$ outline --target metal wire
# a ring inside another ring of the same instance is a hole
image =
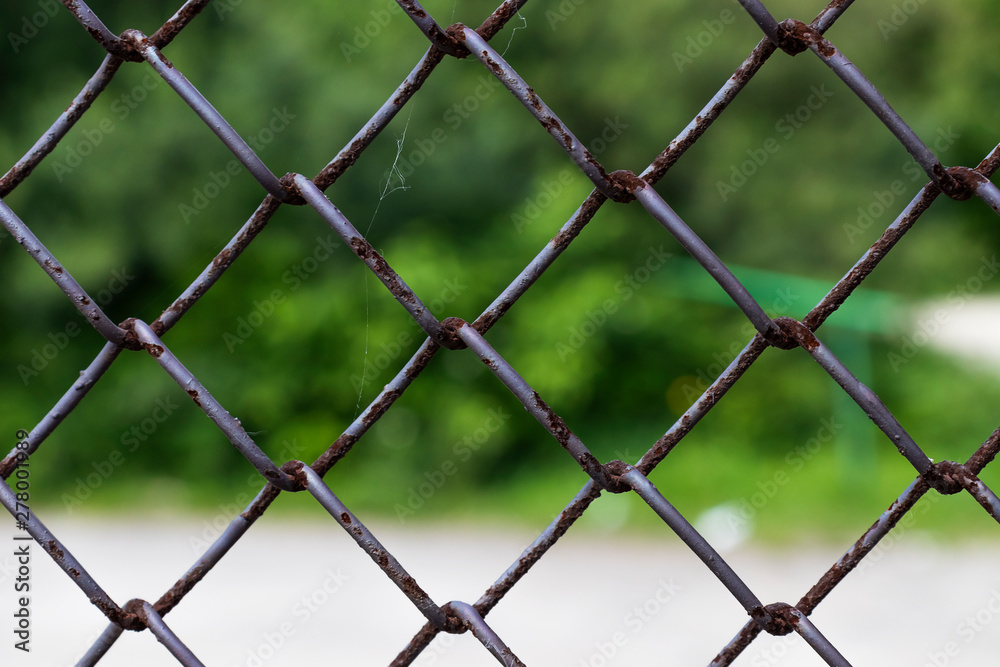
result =
[[[1000,190],[989,180],[1000,164],[999,145],[977,167],[945,167],[865,75],[823,34],[853,4],[848,0],[833,0],[810,25],[793,19],[778,22],[760,0],[739,0],[765,37],[685,129],[638,175],[629,171],[610,172],[489,42],[528,0],[506,0],[475,30],[460,24],[444,29],[416,0],[396,0],[430,44],[428,50],[388,100],[313,180],[296,172],[279,179],[196,87],[161,53],[210,1],[189,0],[150,38],[133,29],[116,36],[82,0],[62,0],[69,12],[107,53],[103,63],[56,121],[0,180],[0,197],[10,194],[47,157],[126,63],[148,63],[198,116],[261,185],[263,200],[253,215],[201,273],[151,325],[131,318],[116,326],[12,209],[0,200],[0,222],[107,343],[78,380],[0,464],[0,502],[111,623],[78,663],[96,665],[124,631],[150,631],[182,665],[202,664],[162,620],[229,552],[282,492],[310,492],[427,620],[391,665],[410,665],[438,633],[471,632],[500,664],[523,665],[485,618],[603,492],[637,494],[723,583],[750,618],[710,665],[729,665],[762,632],[779,635],[795,631],[830,665],[850,665],[808,616],[929,491],[947,496],[966,491],[996,520],[1000,522],[1000,498],[977,476],[1000,450],[1000,428],[964,462],[932,462],[887,407],[815,334],[828,316],[844,303],[942,192],[957,201],[977,196],[1000,215]],[[652,187],[706,131],[778,49],[792,55],[811,50],[876,115],[931,179],[856,264],[802,320],[772,318],[723,261]],[[485,338],[485,334],[561,255],[606,202],[626,203],[635,200],[703,266],[758,332],[687,411],[635,462],[599,461],[559,415]],[[453,317],[440,321],[324,192],[344,173],[415,94],[445,58],[472,56],[533,115],[595,187],[557,234],[472,324]],[[795,605],[766,604],[647,477],[717,404],[769,346],[785,350],[802,347],[879,427],[918,474],[886,511]],[[429,338],[334,443],[314,463],[272,461],[161,339],[219,279],[257,236],[281,205],[307,205],[329,226],[384,285]],[[474,604],[456,600],[439,606],[323,479],[410,387],[441,348],[478,356],[590,478],[544,531]],[[8,479],[35,456],[45,456],[44,442],[125,350],[149,352],[261,475],[262,489],[185,574],[154,603],[136,599],[120,607],[36,515],[27,515]]]

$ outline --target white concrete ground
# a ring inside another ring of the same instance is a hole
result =
[[[907,350],[902,352],[904,357],[911,356],[925,345],[931,345],[939,350],[974,364],[979,367],[1000,368],[1000,338],[997,334],[1000,323],[1000,296],[983,296],[967,297],[956,293],[941,301],[930,303],[914,311],[911,334],[903,340]]]
[[[361,667],[387,665],[422,623],[422,617],[345,533],[331,522],[289,523],[266,515],[165,621],[208,666],[235,667],[310,665]],[[746,614],[707,570],[666,528],[648,536],[571,534],[558,544],[487,618],[493,627],[527,665],[576,667],[706,665],[743,624]],[[878,551],[819,607],[812,620],[855,665],[968,666],[996,665],[1000,642],[1000,544],[934,546],[911,532]],[[158,520],[153,524],[111,519],[52,523],[48,525],[120,605],[134,596],[155,600],[199,555],[192,542],[204,529],[203,522]],[[534,534],[527,530],[463,526],[405,527],[374,524],[370,528],[439,604],[455,599],[474,601],[515,559]],[[32,567],[32,653],[13,651],[11,556],[0,557],[0,617],[4,618],[0,665],[55,667],[74,664],[106,624],[75,585],[35,546]],[[795,601],[841,554],[847,544],[775,550],[741,546],[725,556],[764,602]],[[795,637],[759,640],[734,664],[755,667],[778,665],[805,667],[825,664]],[[440,639],[414,664],[462,667],[497,664],[470,635]],[[178,664],[148,633],[126,633],[100,664],[114,666]]]

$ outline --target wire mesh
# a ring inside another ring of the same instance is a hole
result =
[[[962,462],[931,460],[887,407],[816,334],[827,318],[845,303],[941,193],[957,201],[980,199],[1000,214],[1000,193],[990,179],[1000,163],[1000,145],[974,167],[946,167],[858,68],[823,34],[852,6],[852,1],[834,0],[809,23],[793,19],[778,21],[760,0],[738,0],[764,35],[759,44],[684,130],[643,171],[608,171],[571,129],[490,42],[528,0],[506,0],[475,29],[459,23],[445,28],[415,0],[396,1],[429,42],[428,50],[394,92],[338,154],[313,179],[296,172],[279,177],[256,155],[255,140],[243,138],[163,53],[210,2],[189,0],[152,36],[130,28],[117,37],[83,1],[63,0],[64,8],[41,8],[70,12],[107,54],[98,70],[49,129],[0,180],[0,196],[8,196],[45,160],[123,68],[148,65],[210,129],[237,160],[233,175],[245,168],[264,192],[255,213],[188,287],[151,324],[132,317],[116,324],[14,210],[0,201],[0,219],[8,232],[107,343],[81,375],[34,428],[18,433],[19,442],[0,464],[0,500],[17,522],[19,554],[36,547],[50,556],[110,624],[77,664],[96,665],[125,630],[152,633],[182,665],[203,664],[166,623],[171,613],[283,493],[308,493],[349,534],[426,620],[391,664],[410,665],[438,634],[470,632],[497,661],[507,666],[524,664],[488,622],[488,615],[602,494],[634,493],[698,556],[745,610],[749,620],[709,664],[729,665],[763,632],[778,636],[796,632],[829,665],[851,664],[809,618],[815,609],[899,523],[923,495],[969,493],[994,520],[1000,520],[1000,498],[977,476],[994,458],[1000,443],[999,429]],[[653,187],[705,133],[778,50],[790,55],[809,51],[840,78],[907,151],[929,181],[839,282],[800,320],[785,316],[772,319],[729,267]],[[555,236],[473,323],[452,316],[441,320],[325,193],[420,90],[439,64],[449,57],[474,59],[527,110],[595,187]],[[637,203],[683,247],[719,285],[755,329],[752,339],[689,408],[637,461],[600,461],[557,412],[485,336],[563,253],[603,206]],[[785,351],[802,349],[845,391],[914,469],[916,478],[844,555],[795,603],[765,603],[648,477],[770,347]],[[169,347],[164,337],[223,276],[281,206],[307,207],[372,272],[426,335],[424,343],[330,447],[310,465],[299,460],[273,461],[207,388]],[[421,373],[438,354],[475,354],[590,478],[553,521],[475,602],[434,600],[323,479],[407,391],[419,391]],[[30,507],[30,463],[45,453],[44,443],[124,352],[148,353],[260,474],[261,491],[178,581],[156,600],[115,601]],[[31,633],[21,630],[25,648]]]

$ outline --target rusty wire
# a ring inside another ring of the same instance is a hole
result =
[[[0,196],[6,196],[28,177],[81,117],[126,62],[147,62],[213,131],[260,185],[265,197],[249,220],[201,274],[150,324],[131,318],[115,325],[10,207],[0,201],[0,222],[108,343],[61,399],[0,464],[0,501],[12,515],[18,514],[15,493],[6,480],[40,450],[46,439],[82,400],[124,350],[148,352],[262,475],[263,488],[250,504],[177,582],[154,603],[137,599],[120,606],[33,512],[24,528],[111,623],[78,664],[95,665],[125,630],[150,631],[182,665],[202,665],[163,619],[228,552],[283,491],[311,493],[428,621],[391,664],[409,665],[438,633],[471,632],[502,665],[523,664],[486,621],[488,614],[602,493],[636,493],[721,581],[744,608],[750,619],[710,665],[729,665],[763,631],[777,636],[796,631],[829,665],[850,664],[809,619],[810,614],[922,497],[931,490],[947,495],[967,491],[995,519],[1000,521],[1000,499],[977,476],[1000,449],[1000,428],[964,463],[931,461],[881,400],[848,369],[815,334],[828,316],[841,306],[942,192],[957,201],[978,197],[999,213],[1000,193],[989,179],[1000,164],[999,145],[977,167],[945,167],[857,67],[823,35],[852,4],[850,0],[834,0],[809,24],[793,19],[778,22],[760,0],[739,0],[765,37],[691,123],[638,176],[632,171],[609,172],[489,42],[528,0],[506,0],[475,30],[460,24],[444,28],[414,0],[396,0],[430,42],[428,50],[388,100],[313,180],[297,172],[278,178],[190,81],[160,53],[209,2],[189,0],[151,37],[130,29],[116,37],[82,0],[63,0],[63,4],[107,53],[102,65],[51,127],[0,180]],[[720,259],[653,187],[710,126],[777,50],[793,55],[809,50],[870,108],[931,179],[856,264],[801,321],[786,317],[772,319]],[[683,246],[721,286],[756,329],[756,335],[697,401],[636,462],[599,461],[565,422],[484,337],[488,331],[562,253],[608,200],[625,205],[635,200]],[[325,193],[417,92],[439,63],[448,57],[474,57],[519,100],[592,182],[595,188],[556,235],[473,323],[450,317],[440,322]],[[647,477],[769,347],[806,351],[868,415],[914,469],[917,477],[873,525],[796,604],[765,603]],[[428,336],[425,342],[358,417],[314,463],[274,462],[164,343],[163,336],[212,287],[254,239],[281,205],[310,206],[387,288]],[[590,478],[575,497],[524,552],[474,603],[434,601],[322,479],[411,385],[441,348],[477,355]]]

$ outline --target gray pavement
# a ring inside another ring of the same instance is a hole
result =
[[[165,621],[208,666],[323,665],[359,667],[387,665],[422,623],[422,617],[344,532],[329,522],[287,521],[266,515]],[[666,529],[646,535],[569,533],[487,618],[491,625],[527,665],[572,667],[706,665],[747,619],[743,611],[701,563]],[[997,664],[1000,646],[1000,544],[934,545],[912,531],[880,549],[819,607],[812,620],[854,665],[977,666]],[[192,564],[214,530],[207,521],[158,518],[151,522],[111,518],[52,522],[50,528],[120,605],[134,596],[154,600]],[[536,534],[529,529],[457,525],[400,526],[391,522],[370,527],[438,604],[457,599],[473,602],[515,559]],[[4,628],[0,665],[51,667],[74,664],[107,623],[68,579],[36,546],[32,566],[32,652],[13,651],[10,558],[0,559]],[[773,549],[744,544],[723,555],[764,602],[794,602],[846,550],[847,544]],[[796,636],[760,639],[734,664],[752,667],[824,665]],[[424,667],[497,665],[469,634],[439,638],[415,664]],[[178,664],[148,633],[126,633],[100,664],[115,666]]]

